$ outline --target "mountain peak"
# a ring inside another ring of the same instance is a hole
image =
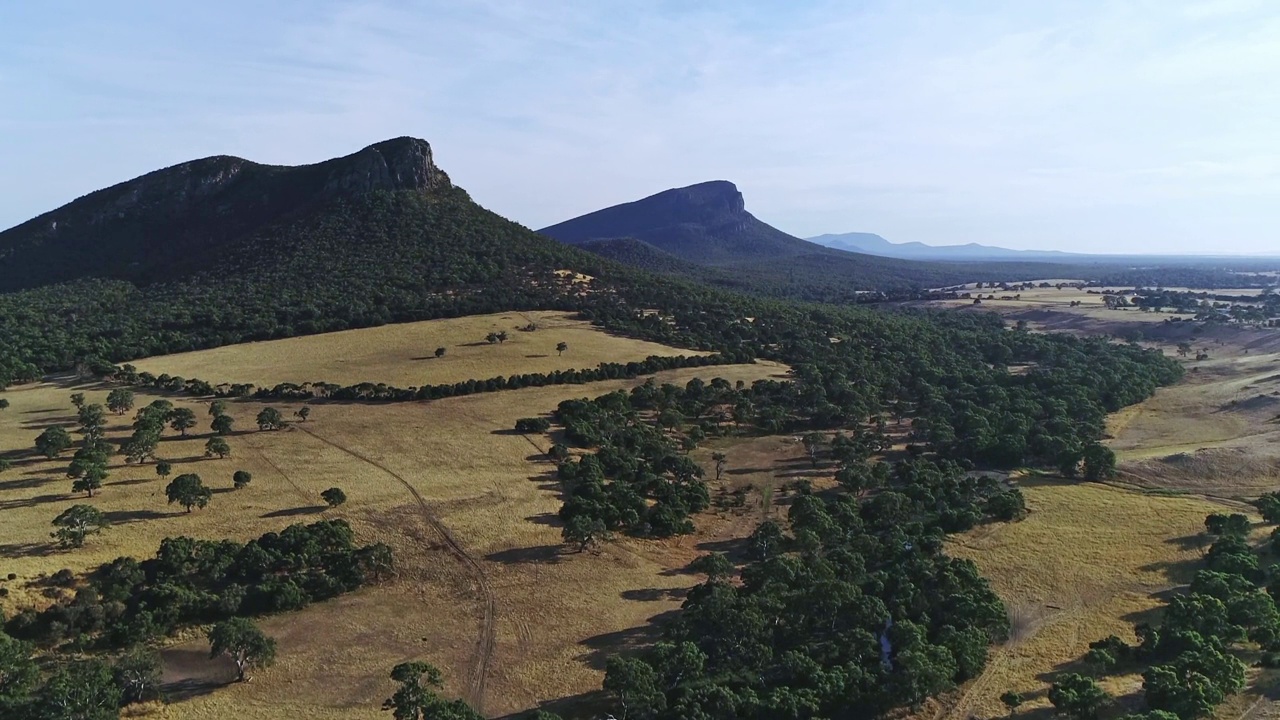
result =
[[[733,182],[722,180],[713,180],[684,187],[668,190],[645,199],[647,200],[664,199],[697,207],[709,207],[728,212],[745,212],[745,198]]]
[[[335,166],[324,186],[325,193],[359,193],[377,190],[432,190],[452,187],[448,176],[435,165],[429,143],[424,140],[410,137],[399,137],[371,145],[354,154],[330,162]]]

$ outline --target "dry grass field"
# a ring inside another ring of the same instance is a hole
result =
[[[998,696],[1011,689],[1029,698],[1019,717],[1050,714],[1046,694],[1055,672],[1080,670],[1075,665],[1093,642],[1113,633],[1133,643],[1133,623],[1149,619],[1168,591],[1189,581],[1202,554],[1204,517],[1223,508],[1204,499],[1156,496],[1094,483],[1070,483],[1024,478],[1020,483],[1031,514],[1022,522],[984,526],[950,542],[950,553],[973,560],[1009,607],[1014,630],[1010,642],[995,649],[987,672],[967,687],[942,716],[950,718],[997,717],[1007,713]],[[1140,702],[1141,678],[1135,675],[1108,679],[1103,686],[1126,703]]]
[[[166,650],[166,676],[179,702],[151,710],[157,718],[381,718],[380,703],[392,689],[387,674],[395,663],[422,658],[445,670],[447,692],[481,704],[490,717],[525,710],[549,699],[587,695],[599,688],[604,655],[652,633],[651,619],[678,608],[683,593],[699,579],[679,571],[707,546],[749,532],[755,525],[725,511],[704,514],[697,535],[666,541],[618,540],[597,553],[563,553],[556,514],[560,503],[543,437],[527,437],[510,431],[516,418],[548,412],[565,398],[593,395],[639,383],[641,379],[467,396],[423,404],[316,404],[310,420],[275,432],[249,431],[261,402],[232,402],[237,431],[229,440],[234,454],[225,460],[202,458],[208,420],[204,403],[173,399],[196,409],[202,424],[188,440],[167,432],[158,455],[175,462],[175,472],[196,472],[217,490],[208,508],[188,514],[168,505],[153,466],[113,466],[105,488],[90,501],[117,523],[81,549],[61,552],[48,544],[49,521],[64,508],[85,499],[71,496],[63,459],[22,458],[0,480],[0,575],[15,572],[5,610],[45,602],[33,580],[64,567],[80,571],[120,555],[149,556],[165,536],[247,539],[295,522],[338,516],[351,522],[360,543],[382,541],[392,545],[400,572],[395,581],[260,623],[280,644],[279,661],[248,684],[222,685],[228,669],[205,658],[206,644],[196,636]],[[11,407],[0,414],[0,450],[27,449],[45,425],[75,422],[68,394],[80,388],[44,383],[10,389]],[[658,381],[684,382],[695,376],[747,381],[785,375],[786,368],[770,363],[660,372]],[[206,361],[191,353],[180,370],[156,358],[138,366],[214,379],[229,360],[225,349]],[[481,378],[510,371],[511,341],[471,360]],[[336,511],[324,508],[318,494],[329,486],[343,487],[350,501]],[[316,377],[304,362],[330,363],[336,355],[302,354],[292,360],[305,377]],[[614,343],[641,345],[578,327],[582,338],[594,333],[599,354]],[[230,474],[239,468],[254,473],[250,487],[232,491]],[[131,414],[112,423],[112,437],[127,435]],[[245,365],[261,362],[252,354],[263,343],[242,350]],[[106,389],[85,389],[89,402],[102,402]],[[613,349],[591,362],[620,358]],[[227,373],[247,372],[242,365],[227,364]],[[295,405],[272,402],[289,416]],[[646,346],[635,357],[654,354],[656,346]],[[154,398],[139,393],[139,406]]]
[[[141,371],[222,382],[271,386],[284,382],[300,383],[321,381],[346,385],[362,382],[380,382],[403,387],[457,382],[515,374],[594,367],[603,362],[625,362],[641,360],[652,355],[698,355],[703,353],[608,334],[564,312],[538,311],[502,313],[408,323],[245,344],[137,360],[133,364]],[[498,347],[485,342],[487,334],[506,331],[509,339]],[[558,342],[566,342],[569,349],[561,355],[556,350]],[[532,332],[518,330],[531,322],[540,329]],[[437,347],[445,347],[446,353],[441,359],[433,356]]]

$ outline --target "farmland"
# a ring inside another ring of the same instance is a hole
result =
[[[227,667],[207,660],[204,640],[180,642],[166,651],[167,679],[181,701],[156,711],[167,717],[378,717],[381,701],[390,693],[389,668],[407,659],[424,659],[448,670],[445,692],[467,698],[492,715],[526,709],[546,700],[580,695],[599,688],[603,653],[644,635],[649,619],[679,607],[681,592],[698,580],[677,571],[698,554],[698,543],[752,530],[753,525],[710,514],[697,535],[662,541],[620,539],[597,553],[562,552],[556,512],[560,503],[544,441],[509,431],[518,417],[544,414],[565,398],[595,395],[643,381],[535,388],[422,403],[316,405],[310,418],[279,431],[257,432],[252,421],[264,404],[247,401],[229,403],[235,425],[228,459],[204,458],[208,404],[175,397],[173,403],[194,409],[201,422],[187,440],[167,431],[158,453],[180,472],[197,472],[215,492],[208,508],[187,513],[167,503],[153,464],[127,466],[114,458],[104,488],[92,500],[115,524],[74,551],[57,551],[48,543],[49,522],[61,509],[85,499],[72,496],[63,461],[23,456],[0,481],[0,544],[6,547],[4,573],[16,573],[4,605],[10,610],[44,602],[40,577],[65,567],[79,572],[123,554],[147,557],[167,535],[245,539],[318,517],[346,519],[362,542],[386,542],[395,552],[399,575],[391,582],[261,623],[280,643],[280,662],[248,683],[222,688]],[[84,391],[87,403],[103,402],[105,388],[73,386],[68,380],[15,387],[5,394],[12,404],[0,417],[0,448],[26,449],[45,425],[76,422],[68,394]],[[186,354],[180,370],[193,376],[244,377],[267,362],[255,355],[269,343],[217,350],[214,360]],[[577,363],[620,359],[617,353],[655,354],[655,347],[576,326],[569,341]],[[682,383],[698,375],[746,381],[785,376],[786,368],[771,363],[661,372],[657,380]],[[470,371],[486,376],[523,370],[525,361],[509,340],[506,347],[485,344],[468,360]],[[306,378],[331,367],[332,355],[300,353],[290,367]],[[327,509],[318,493],[331,486],[342,487],[350,500],[338,509]],[[110,417],[109,437],[126,437],[131,416]],[[243,490],[232,490],[231,474],[243,468],[254,478]],[[165,372],[165,357],[138,364]],[[276,403],[288,418],[299,406]],[[139,394],[138,406],[159,397]]]

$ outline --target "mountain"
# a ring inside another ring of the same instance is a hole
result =
[[[0,234],[0,291],[33,286],[90,275],[119,278],[145,283],[216,265],[222,247],[282,221],[314,211],[332,201],[378,191],[444,192],[453,188],[447,175],[434,165],[430,147],[425,141],[404,137],[375,144],[353,154],[313,165],[295,167],[269,166],[230,156],[216,156],[175,165],[90,194]]]
[[[682,188],[670,189],[640,200],[603,209],[542,229],[541,233],[570,244],[581,244],[589,241],[627,237],[640,240],[679,258],[706,265],[726,265],[748,260],[797,256],[826,250],[765,224],[746,211],[744,198],[733,183],[725,181],[710,181]]]
[[[1030,260],[1046,262],[1085,262],[1094,260],[1087,256],[1058,251],[1016,250],[973,243],[954,245],[933,246],[918,242],[892,243],[879,235],[871,233],[854,232],[839,234],[826,234],[810,238],[809,241],[827,247],[841,250],[902,259],[928,260],[977,261],[1013,261]]]
[[[857,291],[875,290],[896,292],[961,283],[974,279],[973,266],[882,257],[880,253],[844,246],[829,246],[792,236],[759,220],[746,210],[744,196],[733,183],[720,180],[667,190],[633,202],[616,205],[541,229],[540,233],[638,267],[670,273],[674,259],[720,272],[683,272],[685,276],[743,290],[755,289],[777,295],[819,300],[850,300]],[[1024,262],[983,268],[1008,279],[1031,279],[1062,274],[1062,270],[1045,264]]]

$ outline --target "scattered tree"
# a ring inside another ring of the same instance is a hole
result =
[[[260,430],[277,430],[284,427],[285,423],[282,415],[278,409],[271,407],[266,407],[257,414],[256,423]]]
[[[321,497],[327,503],[330,508],[335,508],[345,503],[347,498],[345,494],[340,488],[332,487],[322,492]]]
[[[206,457],[211,457],[215,455],[220,459],[224,458],[231,454],[231,450],[229,445],[226,440],[221,437],[213,437],[208,440],[205,445],[205,453]]]
[[[171,427],[185,437],[187,430],[196,426],[197,420],[194,411],[189,408],[183,407],[173,409],[168,416]]]
[[[246,674],[248,670],[268,667],[274,663],[276,650],[275,640],[267,636],[249,619],[236,617],[216,624],[208,632],[211,659],[220,655],[228,656],[236,664],[239,681],[246,681],[250,679]]]
[[[64,428],[60,426],[51,426],[43,431],[35,441],[35,449],[47,457],[52,459],[71,446],[73,440]]]
[[[516,421],[515,428],[516,432],[533,434],[546,432],[550,427],[550,421],[545,418],[535,417],[529,418],[521,418]]]
[[[252,476],[250,472],[243,470],[238,470],[233,473],[233,485],[236,490],[244,489],[252,480]]]
[[[155,470],[157,475],[162,479],[166,478],[172,473],[172,466],[170,462],[166,461],[159,461],[156,465]]]
[[[719,483],[727,466],[727,455],[722,452],[712,452],[712,458],[714,462],[715,481]]]
[[[214,433],[218,435],[223,436],[230,434],[232,431],[234,420],[230,415],[220,414],[214,416],[211,422],[211,428]]]
[[[101,488],[104,481],[109,475],[103,464],[96,462],[90,462],[78,468],[78,474],[73,481],[72,488],[73,492],[85,492],[89,497],[93,496],[94,491]]]
[[[117,388],[110,391],[106,400],[106,405],[108,409],[118,415],[122,415],[133,408],[135,398],[133,392],[126,388]]]
[[[122,693],[122,699],[125,704],[149,701],[158,698],[161,679],[161,667],[160,656],[155,649],[142,645],[136,645],[117,660],[113,669],[115,681]]]
[[[208,409],[208,414],[213,417],[221,415],[225,415],[228,405],[227,401],[220,399],[211,402]]]
[[[86,401],[85,394],[80,392],[71,394],[70,399],[72,404],[78,410],[84,406]]]
[[[0,398],[0,410],[8,409],[10,406],[9,400],[4,398]]]
[[[1006,707],[1011,716],[1019,706],[1023,704],[1024,700],[1021,694],[1014,691],[1007,691],[1000,696],[1001,701]]]
[[[391,712],[394,720],[482,720],[483,716],[476,712],[460,700],[446,701],[437,694],[443,682],[441,671],[426,662],[408,662],[396,665],[391,672],[391,678],[399,684],[394,694],[383,703],[383,709]]]
[[[88,535],[99,533],[110,524],[103,513],[92,505],[78,504],[68,508],[58,515],[51,523],[57,528],[51,535],[62,547],[82,547]]]
[[[306,422],[311,412],[310,406],[304,405],[294,413],[302,422]]]
[[[802,442],[813,467],[817,467],[819,455],[825,443],[825,439],[821,433],[812,432],[805,434],[802,438]]]
[[[1092,678],[1075,673],[1067,673],[1060,676],[1049,689],[1048,698],[1058,712],[1075,720],[1094,720],[1102,709],[1110,703],[1111,698]]]
[[[434,350],[434,355],[437,359],[443,357],[446,353],[446,347],[439,347]]]
[[[579,553],[595,545],[598,541],[606,538],[609,531],[601,519],[584,515],[574,515],[567,520],[562,529],[562,536],[565,541],[576,546]]]
[[[558,353],[558,355],[562,355],[565,351],[569,350],[567,342],[560,341],[562,342],[557,343],[556,349]]]
[[[194,507],[202,508],[206,507],[212,495],[212,491],[204,485],[198,474],[189,473],[177,476],[166,488],[166,495],[170,504],[177,503],[183,506],[189,514]]]

